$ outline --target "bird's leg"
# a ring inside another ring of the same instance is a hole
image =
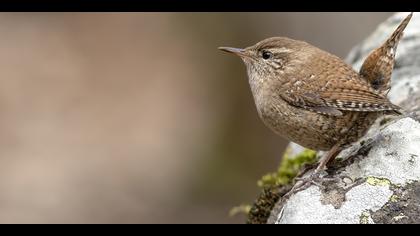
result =
[[[322,157],[321,158],[318,163],[316,168],[312,174],[313,175],[319,175],[320,172],[329,164],[334,160],[341,151],[340,144],[336,144],[327,154]],[[314,165],[310,165],[309,167],[301,171],[295,179],[297,181],[303,180],[306,178],[300,178],[300,176],[302,176],[308,171],[312,168],[314,167]]]
[[[286,199],[295,193],[303,190],[307,188],[313,184],[319,186],[317,187],[322,187],[315,181],[319,179],[319,174],[323,171],[327,164],[328,163],[335,159],[340,152],[341,150],[340,145],[341,147],[340,143],[337,143],[328,153],[321,158],[317,167],[310,176],[301,178],[295,178],[296,182],[296,183],[290,191],[283,196],[283,199]]]
[[[305,164],[299,172],[294,179],[297,180],[302,179],[300,178],[304,175],[310,170],[315,169],[318,164],[316,161],[315,163],[307,164]]]
[[[321,158],[317,167],[314,172],[315,173],[319,173],[330,163],[334,160],[341,151],[340,144],[342,143],[337,143],[337,144],[333,146],[333,147],[325,156]]]

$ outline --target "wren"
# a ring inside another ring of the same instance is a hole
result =
[[[390,82],[398,43],[402,36],[405,28],[412,17],[412,12],[401,23],[389,38],[378,48],[371,52],[364,62],[358,73],[341,59],[308,43],[284,37],[274,37],[263,40],[252,46],[242,49],[226,47],[219,47],[220,50],[235,54],[241,58],[246,66],[249,82],[258,113],[264,124],[277,134],[308,149],[328,151],[320,160],[317,167],[309,178],[294,186],[291,193],[308,186],[343,149],[363,136],[379,116],[386,114],[401,114],[402,109],[388,100],[387,95],[390,89]]]

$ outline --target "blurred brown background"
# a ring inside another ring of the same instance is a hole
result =
[[[285,36],[306,41],[344,58],[351,47],[367,36],[380,23],[392,13],[0,13],[0,223],[242,223],[243,217],[228,218],[229,209],[238,204],[252,202],[259,192],[256,183],[260,176],[276,168],[286,143],[262,125],[257,115],[248,86],[244,67],[239,59],[216,50],[218,46],[244,47],[270,36]]]

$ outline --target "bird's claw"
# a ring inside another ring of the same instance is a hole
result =
[[[303,176],[309,171],[313,169],[317,166],[317,163],[312,163],[314,164],[306,164],[302,169],[297,175],[295,178],[295,180],[300,180],[305,179],[301,177]]]
[[[313,172],[310,176],[304,177],[298,177],[294,179],[296,180],[295,184],[291,190],[282,197],[285,199],[286,199],[290,197],[292,195],[298,192],[306,189],[312,185],[312,184],[317,186],[322,189],[326,188],[320,183],[321,178],[319,173]]]

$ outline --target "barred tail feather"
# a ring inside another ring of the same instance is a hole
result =
[[[372,52],[367,58],[364,62],[361,68],[359,73],[363,79],[370,83],[372,87],[380,93],[380,94],[385,95],[389,92],[392,72],[394,66],[396,49],[405,29],[409,22],[413,14],[414,13],[410,13],[400,24],[390,37],[387,39],[383,45]]]

